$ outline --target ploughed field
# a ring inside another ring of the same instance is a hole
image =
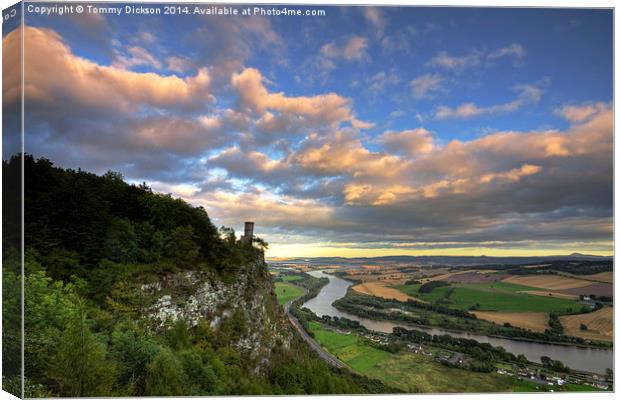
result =
[[[569,335],[581,337],[594,340],[613,341],[613,307],[605,307],[591,313],[565,316],[559,318],[565,330]]]

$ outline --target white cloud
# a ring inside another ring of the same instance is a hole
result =
[[[439,74],[426,74],[418,77],[410,81],[411,90],[413,97],[419,99],[428,97],[435,93],[445,90],[442,84],[444,82],[444,78]]]
[[[519,93],[515,100],[505,103],[483,107],[479,106],[472,102],[463,103],[455,108],[444,106],[439,106],[436,110],[434,119],[469,118],[482,115],[513,112],[528,104],[537,104],[542,96],[543,91],[540,87],[533,85],[515,85],[514,90]]]
[[[514,43],[504,48],[500,48],[490,53],[487,58],[491,60],[500,58],[508,56],[513,56],[518,59],[524,58],[527,53],[523,46],[516,43]]]
[[[427,62],[427,66],[437,67],[449,70],[461,70],[481,64],[482,52],[475,50],[468,54],[460,56],[453,56],[444,51],[441,52]]]
[[[555,110],[555,114],[562,117],[571,122],[582,122],[587,120],[599,113],[603,110],[609,106],[604,103],[600,102],[598,103],[587,103],[579,105],[566,105],[562,107]]]

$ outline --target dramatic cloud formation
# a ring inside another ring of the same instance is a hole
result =
[[[169,21],[155,18],[158,29],[149,30],[138,20],[120,25],[111,17],[75,20],[67,31],[40,22],[25,26],[26,150],[37,156],[44,156],[62,166],[95,171],[120,170],[132,183],[146,181],[155,190],[168,192],[205,207],[217,225],[240,227],[244,220],[256,220],[258,233],[271,243],[272,255],[370,255],[408,253],[524,254],[528,253],[611,252],[613,203],[613,107],[611,94],[596,91],[605,70],[600,65],[588,76],[590,61],[567,70],[566,77],[578,69],[588,90],[560,76],[547,79],[550,63],[564,54],[541,52],[530,37],[507,23],[509,34],[480,43],[444,18],[421,20],[383,8],[364,7],[351,13],[334,12],[324,19],[214,18],[188,18],[187,26],[171,35]],[[7,68],[3,88],[6,110],[20,110],[20,68]],[[19,29],[3,35],[4,68],[18,62],[5,56],[20,45]],[[76,32],[107,32],[106,40],[83,39]],[[575,54],[596,55],[574,40]],[[94,43],[110,52],[94,55],[89,46]],[[542,38],[551,25],[542,24],[535,32]],[[452,45],[457,33],[465,44]],[[572,67],[565,57],[560,63]]]

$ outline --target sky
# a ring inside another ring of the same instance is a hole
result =
[[[302,10],[325,10],[325,16],[293,16],[117,15],[106,13],[47,15],[25,12],[25,149],[29,153],[52,160],[56,165],[95,172],[120,171],[129,182],[145,182],[158,192],[170,193],[206,210],[216,225],[231,226],[241,233],[244,220],[256,221],[256,234],[269,241],[269,257],[420,255],[539,255],[581,253],[610,255],[613,251],[613,195],[612,10],[599,9],[320,7],[296,7]],[[7,56],[19,49],[20,31],[3,24],[3,60],[18,71],[18,59]],[[4,77],[3,93],[6,110],[19,110],[19,74]]]

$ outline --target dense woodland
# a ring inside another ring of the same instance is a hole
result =
[[[243,265],[261,260],[265,243],[258,238],[253,246],[236,241],[233,229],[216,228],[203,208],[191,206],[182,200],[154,192],[145,185],[128,185],[119,173],[109,172],[102,176],[79,170],[67,170],[56,167],[48,160],[25,156],[24,161],[25,189],[25,355],[25,397],[54,396],[111,396],[243,394],[366,393],[390,391],[378,382],[332,369],[314,355],[300,338],[293,338],[291,347],[275,349],[267,370],[257,374],[239,351],[228,344],[242,321],[230,320],[214,332],[206,323],[190,329],[182,320],[160,333],[152,332],[147,321],[133,316],[125,306],[136,298],[119,296],[127,282],[138,282],[182,270],[208,270],[228,283],[243,271]],[[4,389],[19,394],[19,334],[20,294],[19,215],[4,212],[3,303]],[[19,188],[20,157],[3,163],[3,183]],[[19,209],[19,190],[4,190],[5,211]]]

